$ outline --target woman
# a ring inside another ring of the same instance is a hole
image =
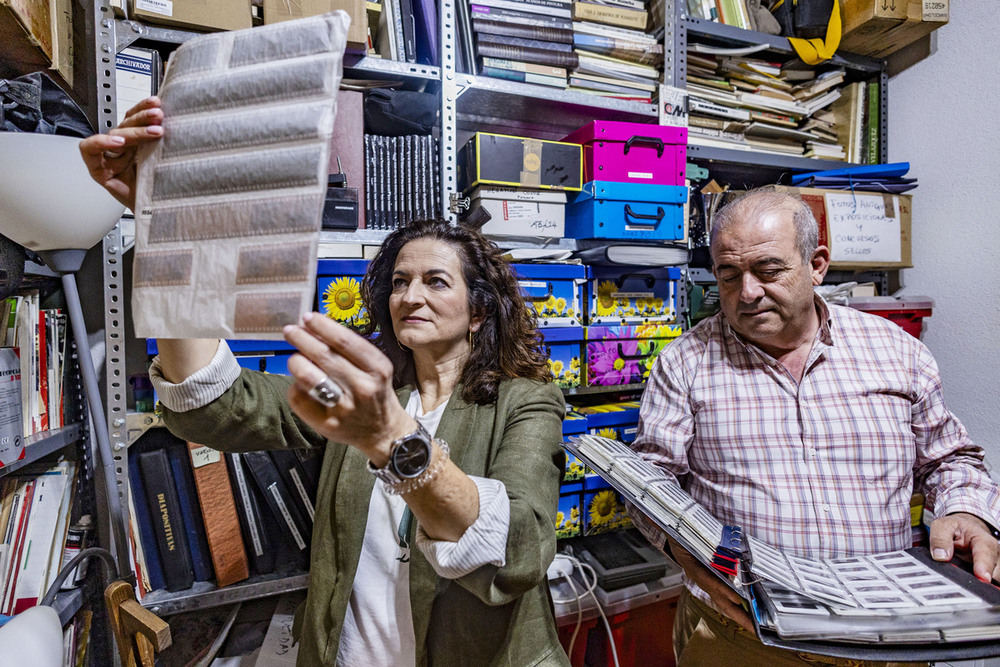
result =
[[[231,452],[255,448],[326,447],[316,503],[309,592],[296,624],[301,640],[298,664],[389,665],[564,665],[569,663],[557,640],[545,572],[555,553],[554,518],[563,463],[560,422],[565,408],[560,391],[551,383],[532,320],[510,270],[493,244],[467,229],[429,220],[395,231],[387,237],[363,282],[363,298],[370,312],[373,343],[315,312],[285,328],[285,338],[299,350],[288,362],[291,378],[241,370],[225,343],[215,340],[162,340],[150,372],[164,408],[164,422],[177,436]],[[83,140],[80,149],[94,178],[131,207],[134,196],[134,146],[162,137],[162,113],[154,97],[134,107],[118,129]]]

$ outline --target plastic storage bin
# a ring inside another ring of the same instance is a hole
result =
[[[582,345],[584,338],[584,331],[582,327],[548,327],[541,329],[544,349],[555,384],[561,388],[572,388],[580,386],[582,375]]]
[[[681,327],[670,324],[650,324],[645,325],[610,327],[588,327],[585,349],[586,364],[585,387],[626,385],[644,382],[659,352],[670,342],[681,335]]]
[[[596,120],[565,137],[562,141],[583,144],[584,168],[584,181],[608,181],[683,186],[685,181],[687,133],[687,128],[641,123]]]
[[[932,316],[933,301],[930,297],[916,296],[899,299],[889,296],[881,297],[854,297],[848,299],[848,305],[856,309],[886,318],[894,322],[913,336],[919,339],[921,335],[924,318]]]
[[[681,276],[680,269],[676,267],[661,268],[598,266],[591,266],[587,268],[586,313],[587,325],[639,324],[658,322],[667,323],[676,321],[678,309],[679,280]]]
[[[582,325],[582,291],[581,286],[586,277],[585,267],[578,265],[556,264],[514,264],[514,269],[528,307],[533,310],[537,318],[539,327],[576,327]]]
[[[585,184],[582,191],[569,197],[566,209],[566,233],[568,237],[580,239],[664,240],[680,240],[685,238],[684,205],[687,199],[687,190],[684,186],[653,185],[604,181],[590,181]]]

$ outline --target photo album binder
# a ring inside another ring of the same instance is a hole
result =
[[[743,532],[740,526],[725,526],[681,488],[675,477],[648,462],[619,441],[594,435],[573,436],[564,447],[615,487],[628,500],[745,599],[762,643],[795,650],[856,659],[920,661],[981,658],[1000,655],[1000,590],[954,564],[934,561],[925,547],[847,558],[814,559],[791,556]]]

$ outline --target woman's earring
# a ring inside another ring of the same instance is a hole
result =
[[[474,344],[473,331],[470,329],[468,333],[468,340],[470,348],[470,352],[474,350]]]

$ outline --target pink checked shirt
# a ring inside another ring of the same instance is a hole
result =
[[[972,513],[993,526],[1000,526],[1000,490],[982,466],[983,451],[972,443],[960,421],[945,407],[937,364],[923,344],[886,319],[816,299],[822,323],[799,384],[775,359],[746,343],[730,328],[722,314],[709,318],[664,349],[653,368],[642,401],[638,434],[632,448],[677,476],[686,490],[725,524],[735,524],[789,554],[824,559],[908,548],[911,542],[909,503],[913,489],[925,492],[928,506],[939,516],[960,511]],[[659,547],[663,542],[662,532],[637,516],[645,534]]]

